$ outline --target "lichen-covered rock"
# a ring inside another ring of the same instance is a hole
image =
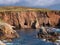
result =
[[[10,25],[6,23],[2,22],[0,22],[0,40],[8,40],[6,39],[10,40],[10,39],[19,37],[18,33],[14,30],[12,29],[14,28]]]

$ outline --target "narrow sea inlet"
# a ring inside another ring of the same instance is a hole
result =
[[[21,29],[16,31],[19,33],[20,37],[15,39],[14,38],[12,42],[6,42],[7,45],[56,45],[56,44],[52,42],[48,42],[41,40],[43,39],[38,39],[36,36],[38,32],[37,33],[38,29]]]

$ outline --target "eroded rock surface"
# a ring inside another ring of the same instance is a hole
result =
[[[4,40],[11,41],[11,39],[19,37],[18,33],[14,30],[13,31],[13,27],[10,25],[6,23],[2,22],[0,22],[0,40]]]
[[[51,28],[50,29],[45,27],[41,27],[37,35],[38,35],[38,38],[43,39],[45,39],[45,41],[56,42],[58,41],[56,40],[60,40],[60,33],[58,33],[56,27],[55,29]]]
[[[10,24],[14,26],[15,26],[15,27],[20,29],[21,28],[33,28],[32,25],[35,24],[33,25],[37,28],[39,28],[41,25],[46,26],[59,27],[60,25],[59,26],[60,22],[60,14],[55,11],[46,11],[48,12],[44,11],[46,12],[40,11],[32,11],[29,10],[25,11],[8,11],[0,12],[0,19],[1,19]],[[36,22],[35,23],[35,21],[36,21]]]
[[[0,45],[7,45],[1,41],[0,40]]]

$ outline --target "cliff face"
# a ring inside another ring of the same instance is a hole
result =
[[[5,12],[0,12],[0,19],[16,27],[17,28],[36,28],[34,27],[39,28],[41,25],[46,26],[59,27],[60,25],[59,26],[60,20],[60,14],[56,12],[52,11],[48,12],[36,11],[3,11]]]

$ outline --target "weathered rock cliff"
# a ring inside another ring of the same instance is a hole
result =
[[[24,11],[0,11],[0,19],[3,20],[8,23],[16,27],[17,28],[35,28],[35,27],[39,28],[41,25],[46,26],[59,27],[60,25],[60,14],[58,10],[58,12],[56,11],[43,11],[37,10],[39,11],[34,11],[32,10],[31,12],[31,8],[30,10]]]

